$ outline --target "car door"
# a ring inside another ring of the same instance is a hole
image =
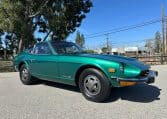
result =
[[[57,59],[57,56],[53,55],[53,54],[47,42],[43,43],[40,43],[35,46],[33,50],[33,52],[30,56],[30,71],[32,75],[42,79],[51,80],[56,80],[58,77]]]
[[[63,82],[63,83],[72,84],[74,83],[75,76],[75,72],[76,72],[80,65],[80,63],[76,61],[76,56],[73,54],[68,53],[66,52],[70,52],[71,48],[74,48],[71,45],[71,44],[63,42],[61,43],[62,42],[54,44],[54,47],[57,54],[58,60],[57,59],[58,63],[58,72],[59,80]]]

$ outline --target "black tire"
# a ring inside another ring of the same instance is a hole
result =
[[[81,74],[79,78],[79,87],[81,92],[84,96],[87,99],[91,101],[98,102],[102,102],[106,100],[109,96],[111,91],[111,86],[109,81],[107,77],[100,71],[96,69],[92,68],[87,68],[89,69],[85,69]]]
[[[24,64],[23,64],[20,69],[19,71],[20,73],[20,78],[21,82],[25,85],[29,85],[36,84],[38,81],[38,79],[32,76],[31,75],[26,65]],[[23,73],[26,72],[25,74]],[[26,76],[25,77],[25,75],[26,75]]]

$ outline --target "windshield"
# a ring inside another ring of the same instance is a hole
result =
[[[51,43],[56,53],[61,54],[71,54],[82,53],[83,52],[82,48],[75,44],[70,42],[53,42]]]

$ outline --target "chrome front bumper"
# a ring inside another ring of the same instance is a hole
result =
[[[149,70],[149,74],[145,77],[141,78],[130,78],[130,79],[128,78],[120,79],[120,81],[135,82],[143,82],[148,84],[156,82],[155,81],[155,76],[156,78],[158,76],[158,72],[157,71]]]
[[[158,75],[158,72],[156,71],[150,70],[148,76],[144,78],[138,79],[141,80],[143,82],[145,82],[149,84],[150,83],[154,83],[155,81],[155,77],[159,76]]]

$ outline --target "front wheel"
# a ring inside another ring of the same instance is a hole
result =
[[[80,90],[86,99],[97,102],[101,102],[106,100],[110,94],[111,90],[111,88],[110,83],[105,75],[100,71],[96,69],[92,68],[89,68],[85,70],[81,73],[79,80],[79,86]]]

